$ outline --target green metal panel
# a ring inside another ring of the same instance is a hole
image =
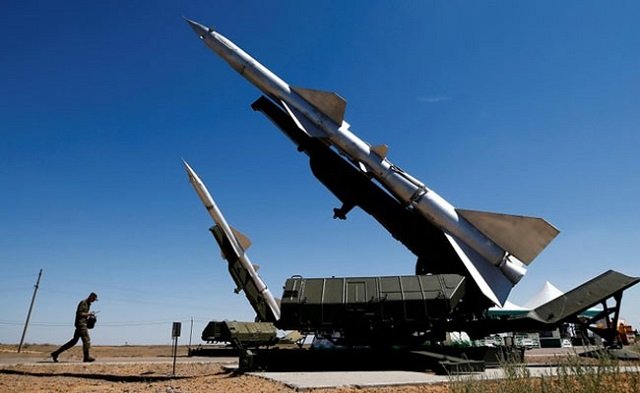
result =
[[[251,346],[268,345],[277,342],[277,330],[273,324],[268,322],[249,322],[227,321],[210,321],[203,331],[202,336],[203,341],[212,342],[227,342],[244,347]]]
[[[277,324],[279,328],[308,330],[321,329],[371,329],[405,326],[409,329],[428,326],[435,320],[445,317],[454,310],[465,291],[463,275],[445,275],[329,278],[309,278],[293,277],[286,281],[281,304],[281,318]]]

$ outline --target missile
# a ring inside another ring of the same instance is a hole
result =
[[[220,243],[223,255],[229,262],[229,270],[239,287],[245,290],[246,294],[261,320],[274,322],[280,319],[280,307],[266,285],[259,276],[249,258],[246,254],[246,250],[250,245],[248,238],[230,226],[225,219],[205,185],[187,162],[183,161],[186,170],[190,181],[209,214],[223,235],[225,241]],[[260,306],[261,302],[265,302],[270,312],[264,312]],[[247,277],[251,284],[251,288],[247,288],[248,283],[242,277]],[[224,247],[226,243],[230,247]]]
[[[460,209],[456,208],[422,182],[392,163],[387,157],[388,149],[386,145],[370,145],[354,134],[344,119],[346,101],[336,93],[292,86],[288,84],[228,39],[213,29],[188,19],[187,22],[204,43],[246,79],[282,108],[301,131],[335,149],[363,173],[379,182],[384,189],[408,209],[414,211],[442,231],[447,240],[483,294],[495,304],[502,306],[513,286],[519,282],[526,272],[526,268],[560,231],[541,218],[520,216]]]

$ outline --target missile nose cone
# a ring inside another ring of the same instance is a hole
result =
[[[190,180],[193,180],[198,178],[195,172],[194,171],[184,159],[182,160],[186,171],[188,175]]]
[[[187,18],[184,18],[188,24],[189,24],[196,34],[202,38],[208,33],[211,29]]]
[[[185,168],[188,171],[186,172],[191,172],[192,170],[188,163],[187,164],[186,160],[182,159],[183,164]]]

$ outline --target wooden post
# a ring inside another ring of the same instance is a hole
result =
[[[35,299],[39,286],[40,281],[42,274],[42,269],[40,269],[36,284],[35,285],[33,294],[28,312],[24,328],[22,334],[19,346],[17,352],[20,353],[23,345],[30,318],[34,303]]]

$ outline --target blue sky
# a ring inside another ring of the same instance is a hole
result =
[[[353,211],[347,221],[332,221],[332,209],[340,204],[310,173],[307,159],[265,119],[248,107],[260,93],[202,44],[183,20],[182,15],[216,28],[292,85],[335,91],[348,100],[346,117],[355,133],[370,144],[389,144],[389,158],[458,207],[544,217],[562,232],[536,260],[509,299],[522,305],[548,280],[564,292],[609,269],[640,277],[636,252],[640,239],[640,154],[640,33],[637,2],[579,2],[444,1],[402,2],[372,1],[334,2],[286,1],[101,2],[71,1],[66,3],[23,1],[0,5],[0,343],[18,343],[39,268],[44,270],[26,341],[60,343],[71,337],[75,304],[93,290],[98,293],[99,326],[91,333],[94,344],[170,343],[171,321],[182,321],[185,344],[192,318],[195,344],[208,319],[253,319],[253,313],[243,296],[236,295],[218,249],[207,229],[212,223],[188,182],[180,158],[186,159],[204,180],[229,221],[253,240],[250,256],[277,297],[286,278],[297,273],[307,277],[412,274],[416,258],[362,211]],[[623,300],[622,318],[640,326],[640,288],[631,288]]]

